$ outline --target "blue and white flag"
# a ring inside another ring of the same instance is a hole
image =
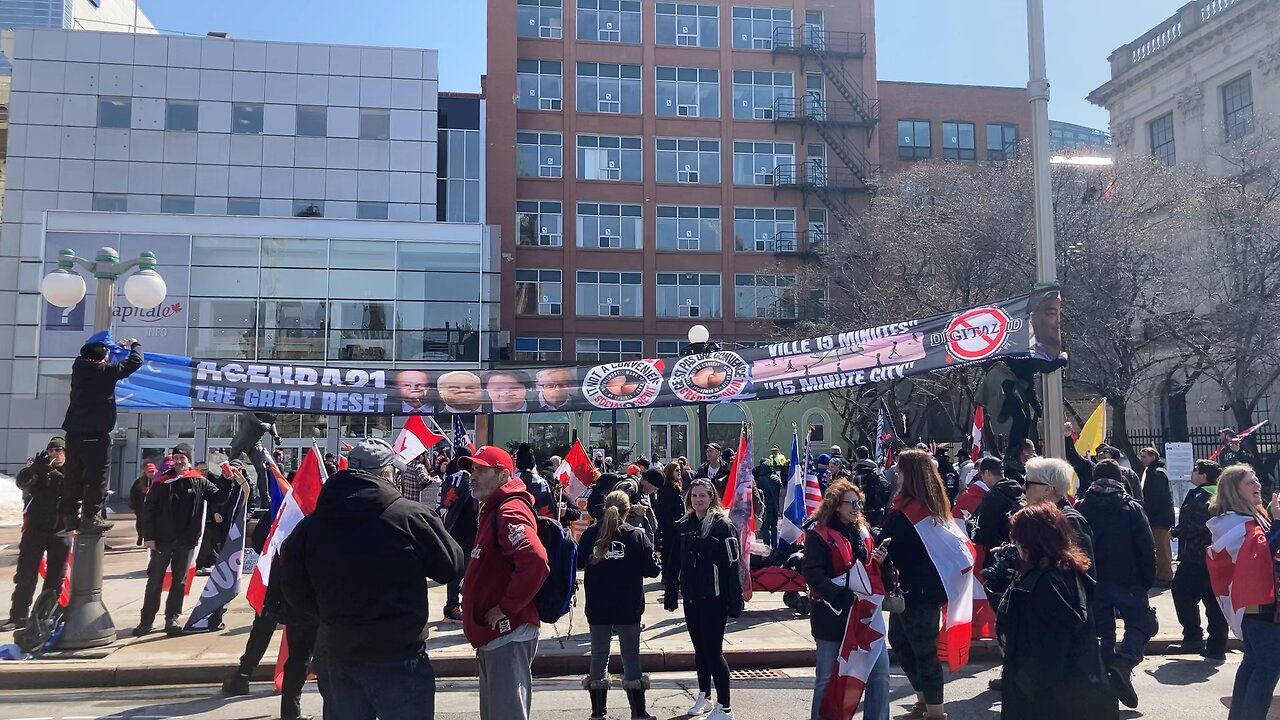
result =
[[[231,520],[222,549],[213,567],[196,606],[189,616],[183,632],[205,632],[217,630],[221,624],[221,617],[227,606],[240,593],[245,544],[245,533],[247,522],[247,496],[241,490],[241,485],[232,486],[231,492],[220,513]]]
[[[779,536],[782,541],[788,544],[798,544],[803,534],[803,525],[807,515],[805,508],[805,478],[806,470],[799,457],[799,448],[798,433],[793,430],[793,442],[791,450],[790,473],[786,487]]]

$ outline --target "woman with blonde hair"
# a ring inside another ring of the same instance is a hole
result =
[[[602,518],[584,531],[579,543],[578,566],[584,573],[586,612],[591,638],[591,673],[583,679],[583,685],[590,695],[592,720],[602,720],[606,717],[609,682],[607,670],[613,633],[618,635],[624,671],[623,687],[627,695],[633,719],[653,720],[646,710],[645,692],[649,686],[649,677],[642,672],[639,648],[641,623],[644,607],[644,577],[658,577],[660,569],[651,541],[644,531],[626,522],[632,506],[627,490],[614,490],[606,496]]]
[[[1251,465],[1237,464],[1223,470],[1209,508],[1212,517],[1207,524],[1212,536],[1207,562],[1213,589],[1234,632],[1243,642],[1243,657],[1235,677],[1228,720],[1265,720],[1268,716],[1274,692],[1280,677],[1280,625],[1277,621],[1277,575],[1275,558],[1280,547],[1280,494],[1273,493],[1268,506],[1263,507],[1260,481]]]
[[[857,706],[831,702],[824,709],[824,694],[833,671],[836,667],[849,616],[859,599],[886,594],[880,566],[887,554],[887,541],[876,549],[863,513],[864,499],[861,490],[847,480],[840,479],[829,486],[804,538],[803,573],[813,600],[810,622],[817,649],[814,692],[811,709],[811,720],[844,720],[851,717]],[[878,653],[866,683],[863,716],[866,720],[887,720],[889,716],[889,664],[886,644],[882,641],[873,644],[872,652]],[[878,608],[868,623],[882,635],[885,631],[884,619]]]
[[[945,487],[931,456],[926,451],[910,450],[899,454],[897,464],[900,487],[884,523],[881,539],[891,541],[888,554],[899,573],[899,582],[905,601],[904,612],[891,614],[888,631],[889,643],[895,649],[900,664],[916,694],[916,703],[904,717],[910,720],[945,720],[942,667],[937,650],[943,605],[951,603],[955,606],[972,603],[972,581],[973,551],[968,539],[953,521],[950,504]],[[967,625],[956,625],[956,632],[952,632],[952,623],[948,622],[948,646],[956,658],[962,658],[971,633]],[[950,663],[954,670],[960,663],[954,660]]]
[[[734,716],[730,701],[729,668],[723,654],[724,633],[728,618],[737,618],[743,610],[744,601],[739,569],[741,551],[738,540],[738,532],[721,503],[715,484],[710,479],[698,478],[689,484],[686,500],[686,515],[677,525],[678,554],[663,567],[665,591],[664,606],[670,612],[677,608],[678,598],[683,600],[686,625],[694,648],[699,690],[696,700],[687,715],[700,716],[712,711],[708,720],[733,720]],[[718,701],[714,709],[710,698],[713,681]]]

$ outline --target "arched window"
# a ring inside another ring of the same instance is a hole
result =
[[[827,433],[827,419],[824,413],[814,410],[807,413],[805,417],[804,424],[805,429],[812,426],[812,433],[810,438],[812,442],[824,442],[828,440]]]
[[[740,404],[720,404],[712,406],[709,410],[708,423],[708,442],[716,442],[723,448],[730,448],[736,451],[742,425],[748,420],[748,416]]]
[[[649,427],[651,452],[657,454],[662,460],[667,461],[683,456],[688,456],[688,440],[689,414],[685,408],[675,407],[656,408],[651,412]]]
[[[553,412],[532,414],[528,415],[528,441],[536,457],[540,462],[554,455],[565,457],[571,445],[571,417],[569,413]]]
[[[603,448],[608,455],[612,455],[615,447],[614,436],[615,430],[612,411],[604,410],[597,410],[590,413],[587,438],[587,447],[589,454],[593,448]],[[627,411],[619,410],[617,414],[616,432],[617,436],[616,447],[621,456],[631,449],[632,444],[631,437],[630,416]],[[615,458],[616,463],[622,463],[622,457]]]

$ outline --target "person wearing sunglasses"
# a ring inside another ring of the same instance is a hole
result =
[[[67,558],[71,548],[71,539],[59,526],[59,506],[64,478],[62,469],[65,461],[66,440],[59,436],[50,439],[45,450],[37,455],[30,466],[23,468],[16,477],[16,485],[23,492],[25,525],[21,535],[14,590],[7,622],[0,626],[0,631],[16,630],[26,626],[38,578],[39,565],[42,557],[47,557],[47,567],[43,590],[58,592],[65,575]]]
[[[1072,494],[1074,473],[1072,466],[1064,460],[1037,457],[1029,460],[1026,466],[1027,472],[1026,488],[1025,492],[1027,505],[1042,503],[1052,504],[1059,509],[1074,533],[1074,541],[1086,554],[1090,560],[1089,575],[1096,580],[1096,572],[1093,568],[1094,549],[1093,532],[1087,520],[1068,501],[1068,496]]]

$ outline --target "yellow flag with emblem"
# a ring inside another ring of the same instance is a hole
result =
[[[1076,450],[1082,457],[1095,452],[1098,446],[1103,443],[1106,431],[1106,400],[1103,399],[1087,420],[1075,441]]]

